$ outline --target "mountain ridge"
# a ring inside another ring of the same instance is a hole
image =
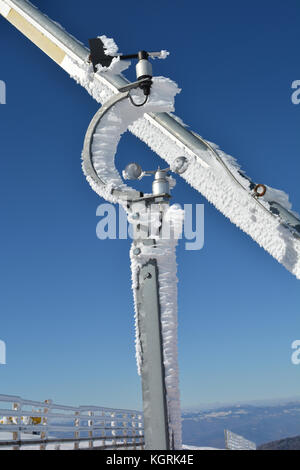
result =
[[[254,442],[259,446],[300,435],[300,401],[293,401],[293,402],[275,405],[261,406],[249,405],[222,406],[224,407],[194,411],[183,411],[182,416],[183,441],[186,445],[225,448],[224,434],[224,430],[227,429],[246,438],[247,439]]]

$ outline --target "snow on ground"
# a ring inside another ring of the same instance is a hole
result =
[[[74,442],[69,442],[60,444],[59,443],[47,444],[47,450],[56,450],[59,444],[60,450],[74,450]],[[24,440],[28,441],[35,440],[39,440],[39,435],[37,435],[26,433],[20,433],[20,440]],[[0,431],[0,441],[9,441],[13,439],[13,432],[4,432]],[[39,450],[41,444],[36,444],[32,445],[21,446],[21,450]],[[89,448],[89,441],[81,441],[80,444],[80,448],[84,449]],[[103,440],[99,438],[99,440],[94,440],[94,446],[103,446]],[[10,450],[12,446],[0,446],[0,450]],[[113,441],[105,440],[107,446],[114,444]],[[126,447],[126,450],[135,449],[132,447]],[[118,440],[119,445],[122,441]],[[53,436],[48,439],[54,438]]]
[[[216,448],[210,447],[201,447],[186,445],[182,445],[182,449],[185,450],[225,450],[223,449]]]
[[[0,431],[0,442],[3,441],[9,441],[13,439],[13,433],[11,432],[4,432]],[[20,433],[20,439],[25,440],[29,440],[27,441],[38,439],[39,437],[39,436],[31,434],[25,433]],[[11,449],[11,445],[10,447],[2,446],[4,447],[0,446],[0,450],[7,450]]]
[[[4,432],[0,431],[0,441],[5,441],[12,440],[13,433],[11,432]],[[20,436],[21,439],[28,440],[36,439],[39,437],[36,435],[25,433],[21,433]]]
[[[201,447],[186,445],[182,445],[182,450],[221,450],[221,449],[210,447]],[[29,434],[25,433],[20,433],[20,440],[35,440],[40,439],[38,435]],[[9,432],[0,432],[0,441],[7,441],[12,440],[13,433]],[[61,450],[74,450],[74,443],[70,442],[71,443],[64,443],[59,445]],[[27,445],[22,447],[22,450],[39,450],[39,445]],[[80,448],[89,448],[89,441],[84,441],[80,443]],[[58,443],[47,445],[47,450],[56,450]],[[94,441],[94,446],[101,446],[103,441],[99,439],[99,441]],[[0,447],[0,450],[9,450],[11,447]],[[111,445],[113,441],[106,441],[106,445]],[[127,450],[134,449],[129,447],[125,449]],[[123,450],[118,450],[121,452]]]

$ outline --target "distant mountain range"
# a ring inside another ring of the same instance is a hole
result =
[[[276,446],[280,444],[273,442],[280,440],[288,441],[288,438],[300,435],[300,401],[297,401],[288,403],[269,406],[243,405],[229,406],[208,410],[196,410],[183,412],[182,416],[183,420],[182,424],[183,432],[183,443],[187,445],[206,447],[225,448],[224,433],[224,429],[228,429],[254,442],[259,446],[263,444]],[[289,445],[287,442],[280,445]],[[294,443],[290,445],[297,445],[296,441]]]
[[[295,436],[297,437],[283,439],[276,441],[270,442],[262,445],[258,447],[258,450],[300,450],[300,436]]]

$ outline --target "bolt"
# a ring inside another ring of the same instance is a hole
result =
[[[151,273],[148,272],[145,276],[144,279],[146,280],[147,279],[151,279],[152,277]]]
[[[135,255],[139,255],[141,253],[141,249],[140,248],[136,248],[133,250],[133,254]]]

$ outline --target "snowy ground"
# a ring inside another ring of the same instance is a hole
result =
[[[60,450],[74,450],[74,442],[70,442],[61,444],[57,443],[49,444],[47,446],[47,450],[56,450],[59,444]],[[39,440],[39,435],[30,434],[24,433],[20,433],[20,439],[29,441],[32,440]],[[9,441],[13,439],[13,432],[0,432],[0,441]],[[21,446],[21,450],[39,450],[40,444],[36,444],[32,445]],[[84,449],[89,447],[89,441],[80,442],[80,449]],[[94,441],[94,445],[95,447],[103,445],[103,442],[100,438],[99,441]],[[11,446],[0,446],[0,450],[11,450]],[[112,441],[106,441],[106,446],[112,445]],[[131,447],[126,447],[126,450],[131,450]]]
[[[13,433],[11,432],[0,432],[0,441],[9,441],[13,439]],[[37,435],[22,433],[20,435],[20,439],[25,440],[33,440],[38,438],[38,436]],[[5,447],[7,446],[3,447],[1,445],[0,450],[10,450],[11,448],[11,446]]]
[[[181,446],[185,450],[222,450],[217,448],[209,447],[200,447],[185,445]],[[7,441],[12,440],[12,436],[13,436],[11,432],[0,432],[0,441]],[[21,433],[20,437],[22,441],[23,440],[37,440],[40,436],[29,434]],[[74,450],[74,443],[65,443],[59,446],[61,450]],[[39,445],[27,445],[23,447],[22,446],[22,450],[39,450]],[[80,448],[88,448],[89,444],[88,441],[80,443]],[[55,450],[57,445],[58,444],[47,445],[47,450]],[[0,450],[8,450],[12,447],[0,447]],[[96,442],[95,440],[94,445],[97,446],[102,444],[102,441]],[[111,443],[107,442],[107,446]],[[128,451],[131,448],[127,448]]]
[[[182,445],[182,449],[185,450],[224,450],[222,449],[210,447],[199,447],[186,445]]]
[[[5,441],[12,440],[13,436],[13,433],[11,432],[0,432],[0,441]],[[20,437],[21,439],[28,440],[37,439],[38,437],[37,435],[22,433],[21,432]]]

